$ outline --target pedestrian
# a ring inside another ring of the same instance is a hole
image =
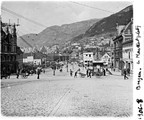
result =
[[[45,73],[45,69],[43,69],[43,73]]]
[[[62,72],[62,68],[60,68],[60,72]]]
[[[87,76],[88,78],[89,76],[89,70],[88,68],[86,72]]]
[[[17,69],[17,80],[19,78],[20,70],[21,69]]]
[[[124,70],[124,79],[128,79],[127,74],[127,72],[125,68]]]
[[[91,78],[91,70],[89,68],[88,76]]]
[[[103,69],[103,75],[106,76],[106,72],[104,68]]]
[[[127,72],[130,77],[130,68],[127,68]]]
[[[37,76],[38,74],[37,79],[39,79],[41,70],[38,68],[37,71]]]
[[[77,72],[76,70],[74,77],[74,78],[77,77]]]
[[[70,76],[72,76],[73,72],[70,68]]]

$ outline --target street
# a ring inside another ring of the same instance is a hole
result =
[[[98,77],[92,76],[92,78],[80,78],[79,76],[76,78],[70,76],[68,72],[64,68],[63,72],[56,71],[56,75],[54,77],[52,74],[52,70],[47,69],[45,75],[43,72],[40,76],[40,79],[36,79],[37,75],[30,76],[26,79],[16,79],[16,76],[11,76],[11,79],[2,79],[1,86],[1,108],[3,116],[77,116],[100,116],[123,117],[128,117],[132,115],[132,109],[133,105],[132,98],[133,94],[132,93],[132,77],[130,76],[128,80],[124,80],[122,76],[116,74]]]

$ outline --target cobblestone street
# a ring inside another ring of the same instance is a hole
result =
[[[122,76],[116,74],[112,75],[103,76],[99,78],[93,76],[92,78],[79,78],[81,77],[75,78],[70,76],[66,70],[61,73],[58,71],[56,71],[56,76],[53,76],[51,70],[47,70],[45,74],[42,73],[39,80],[36,79],[36,75],[31,76],[27,79],[15,79],[15,76],[12,76],[11,79],[3,79],[1,85],[2,83],[1,94],[1,106],[2,114],[6,116],[100,116],[123,117],[127,117],[132,115],[132,102],[133,98],[132,87],[132,76],[128,80],[124,80]]]

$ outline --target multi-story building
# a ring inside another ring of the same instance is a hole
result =
[[[118,35],[114,40],[113,38],[114,44],[114,68],[117,70],[122,70],[123,65],[122,56],[122,45],[123,37],[121,33],[120,35]]]
[[[2,71],[1,75],[2,74],[6,72],[8,72],[15,73],[16,71],[18,66],[17,55],[17,41],[16,26],[15,24],[11,25],[4,23],[3,24],[1,20],[1,49],[0,53],[1,59],[1,73]]]
[[[123,26],[124,25],[116,27],[118,28],[118,35],[114,40],[113,38],[114,46],[114,68],[117,69],[121,70],[125,68],[128,69],[130,69],[131,72],[133,68],[133,61],[132,57],[133,51],[133,40],[132,25],[132,21],[130,21],[127,25]]]
[[[122,47],[123,45],[122,50],[122,54],[123,58],[122,59],[124,63],[124,68],[131,70],[129,71],[132,72],[133,68],[133,33],[132,29],[133,21],[130,21],[125,27],[124,31],[123,32],[123,38]]]
[[[105,53],[101,58],[101,62],[102,60],[105,64],[106,65],[110,66],[111,64],[111,56],[107,53]]]
[[[84,65],[88,65],[92,64],[94,59],[93,52],[84,52],[83,55],[83,61]]]

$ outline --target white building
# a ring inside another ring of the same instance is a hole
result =
[[[37,65],[41,65],[41,59],[34,59],[33,62],[33,64]]]
[[[101,61],[105,62],[106,66],[107,65],[111,64],[111,56],[107,53],[106,53],[101,57]]]
[[[28,56],[24,58],[23,59],[23,63],[32,63],[36,65],[41,65],[42,61],[41,59],[34,59],[34,57],[32,56]]]
[[[33,63],[34,58],[32,57],[34,56],[28,56],[23,58],[23,63]]]
[[[92,63],[94,59],[93,52],[87,52],[83,53],[83,61],[84,65],[92,64]]]

